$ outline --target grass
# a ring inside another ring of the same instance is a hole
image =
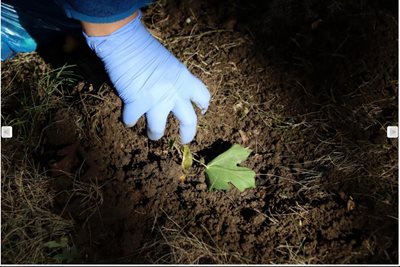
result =
[[[73,247],[71,233],[73,225],[72,221],[53,212],[55,194],[51,188],[51,179],[42,168],[34,159],[34,155],[37,154],[43,137],[43,133],[51,111],[65,104],[65,96],[63,91],[74,82],[68,66],[53,70],[42,61],[33,53],[30,54],[21,54],[14,58],[2,63],[2,125],[9,125],[13,127],[14,137],[9,140],[2,139],[2,178],[1,182],[2,190],[2,251],[1,258],[3,263],[31,264],[36,263],[61,263],[60,255],[60,248],[52,248],[44,245],[48,242],[61,240],[67,240],[67,247]]]
[[[2,91],[2,125],[11,125],[15,134],[15,139],[22,143],[26,153],[35,152],[41,142],[43,128],[47,122],[51,111],[62,106],[66,100],[65,90],[74,83],[74,76],[71,70],[71,66],[66,66],[56,69],[52,69],[45,65],[44,62],[38,63],[34,58],[34,54],[23,54],[7,62],[2,68],[2,83],[4,87]],[[23,70],[30,68],[31,73],[27,73]],[[6,81],[11,78],[12,77],[10,81]]]
[[[27,158],[20,160],[16,162],[15,157],[12,161],[6,156],[2,156],[2,213],[2,252],[1,257],[3,263],[25,264],[40,263],[60,263],[54,257],[58,252],[54,249],[50,249],[43,246],[47,242],[57,240],[63,237],[67,237],[70,241],[71,239],[69,234],[72,229],[72,221],[66,219],[52,212],[54,195],[49,189],[49,179],[45,174],[38,172],[38,167]]]
[[[155,229],[159,236],[156,240],[145,244],[140,251],[141,255],[148,253],[148,259],[151,263],[158,264],[251,264],[250,260],[244,257],[238,252],[229,251],[221,247],[215,242],[206,228],[207,227],[202,226],[203,231],[208,235],[211,240],[211,243],[204,240],[186,229],[186,227],[178,224],[167,214],[162,210],[165,216],[171,223],[172,227],[159,226],[156,221],[153,227],[153,231]]]

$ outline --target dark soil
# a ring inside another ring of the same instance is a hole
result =
[[[101,263],[174,262],[174,258],[164,256],[178,251],[160,244],[167,239],[170,245],[178,235],[194,236],[203,243],[239,257],[228,258],[230,263],[398,263],[398,139],[386,139],[386,126],[398,124],[397,6],[395,1],[246,1],[176,1],[164,5],[160,2],[144,11],[144,20],[153,33],[205,83],[213,94],[208,113],[199,117],[198,133],[190,148],[196,158],[208,162],[236,142],[254,150],[244,165],[256,171],[256,188],[240,192],[236,189],[209,192],[203,167],[195,162],[190,175],[181,183],[181,159],[174,141],[178,139],[177,123],[171,115],[165,137],[159,142],[147,140],[144,119],[132,128],[125,128],[121,121],[121,101],[109,85],[91,88],[88,83],[81,83],[70,93],[74,101],[53,113],[46,129],[40,160],[48,168],[62,165],[77,176],[54,175],[53,191],[59,192],[55,211],[73,219],[75,224],[74,242],[80,252],[79,262]],[[194,262],[217,263],[218,259],[205,253]],[[91,195],[78,194],[80,184],[89,184]],[[73,159],[66,163],[56,153]]]

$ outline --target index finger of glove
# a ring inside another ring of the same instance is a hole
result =
[[[192,87],[189,95],[191,100],[195,103],[197,107],[201,109],[203,115],[207,110],[209,105],[209,104],[211,96],[209,91],[203,82],[202,82],[197,78],[196,77],[193,81]]]

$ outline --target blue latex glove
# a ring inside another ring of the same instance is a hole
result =
[[[133,126],[143,114],[146,114],[148,138],[156,140],[163,136],[168,115],[171,110],[175,117],[179,120],[181,141],[183,144],[191,142],[196,133],[197,117],[192,105],[191,100],[201,109],[203,114],[207,110],[210,99],[210,94],[205,85],[197,78],[190,73],[186,67],[149,33],[141,22],[141,15],[140,10],[138,16],[127,24],[110,35],[102,37],[91,37],[84,34],[88,44],[103,62],[112,82],[124,104],[122,115],[123,122],[128,126]]]

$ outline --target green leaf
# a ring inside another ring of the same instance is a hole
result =
[[[61,243],[54,241],[50,241],[45,243],[44,242],[44,246],[50,248],[61,248],[65,247],[65,245]]]
[[[206,167],[206,173],[209,180],[209,191],[216,189],[228,190],[230,187],[230,183],[239,189],[241,192],[248,188],[255,188],[255,172],[248,168],[238,166],[236,165],[247,159],[250,154],[252,150],[243,147],[235,143],[232,147],[212,160]]]

